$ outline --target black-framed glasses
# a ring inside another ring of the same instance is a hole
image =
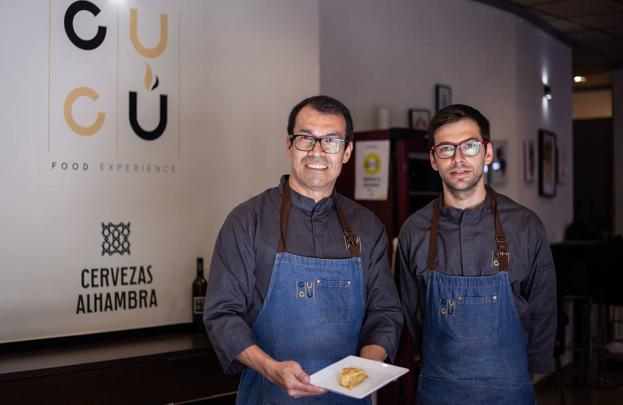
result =
[[[435,145],[431,147],[431,152],[437,157],[441,159],[446,159],[451,158],[455,155],[457,148],[460,148],[461,152],[464,156],[471,157],[475,156],[479,153],[481,145],[485,146],[490,142],[486,141],[479,141],[475,139],[468,139],[456,144],[446,142]]]
[[[308,151],[312,150],[317,142],[319,142],[322,150],[326,153],[331,154],[339,153],[346,141],[340,138],[327,136],[328,137],[316,137],[309,135],[291,135],[291,140],[296,149],[303,151]]]

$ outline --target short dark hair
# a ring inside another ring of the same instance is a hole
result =
[[[464,119],[472,119],[478,126],[483,140],[490,141],[490,127],[488,119],[479,111],[473,107],[461,104],[453,104],[455,105],[450,105],[438,111],[429,123],[428,130],[429,140],[428,138],[429,148],[435,144],[434,137],[436,131],[444,125],[455,123]]]
[[[346,125],[345,131],[346,135],[345,139],[347,145],[353,138],[353,124],[350,112],[346,106],[336,99],[325,95],[319,95],[311,97],[305,99],[292,108],[288,119],[287,132],[289,135],[293,135],[296,118],[301,109],[308,105],[317,111],[324,114],[340,115],[345,119]]]

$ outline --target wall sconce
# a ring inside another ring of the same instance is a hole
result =
[[[544,83],[543,86],[543,91],[544,93],[543,98],[547,100],[552,100],[551,87],[549,84]]]

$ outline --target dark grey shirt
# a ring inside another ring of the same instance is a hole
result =
[[[557,319],[556,314],[556,279],[551,250],[541,221],[533,212],[503,195],[496,193],[499,216],[508,241],[510,255],[509,276],[517,311],[527,340],[528,365],[531,372],[545,374],[551,372]],[[496,249],[495,236],[495,222],[488,199],[475,209],[463,210],[442,206],[438,232],[438,272],[450,275],[469,276],[494,275],[500,270],[493,265],[492,254]],[[429,234],[433,210],[432,202],[408,218],[402,227],[399,237],[401,292],[407,325],[419,348],[421,344],[422,326],[425,310],[426,286],[424,275],[428,256]]]
[[[207,331],[224,370],[228,373],[237,373],[245,367],[234,358],[244,350],[255,343],[251,331],[251,327],[262,305],[270,280],[279,238],[281,196],[287,176],[283,176],[279,186],[268,190],[238,206],[228,216],[219,234],[213,254],[208,283],[204,313],[204,321]],[[343,211],[348,224],[361,239],[361,261],[364,274],[366,314],[361,331],[359,345],[377,344],[383,347],[391,358],[395,357],[403,321],[402,309],[389,267],[387,253],[387,238],[382,223],[372,212],[338,193],[333,194]],[[286,238],[286,248],[289,253],[308,257],[341,259],[350,257],[350,252],[346,248],[343,234],[334,205],[333,198],[326,198],[317,203],[291,190],[292,196]]]

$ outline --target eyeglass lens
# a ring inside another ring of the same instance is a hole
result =
[[[457,147],[461,149],[462,154],[469,157],[472,157],[478,154],[482,143],[479,141],[473,140],[469,140],[458,144],[443,144],[435,146],[435,152],[438,157],[445,159],[454,156]]]
[[[303,151],[307,151],[312,150],[315,146],[316,142],[319,142],[322,150],[326,153],[332,154],[337,153],[341,150],[341,146],[344,142],[344,140],[339,138],[326,137],[316,138],[312,136],[306,135],[295,135],[293,138],[294,144],[297,149]]]

